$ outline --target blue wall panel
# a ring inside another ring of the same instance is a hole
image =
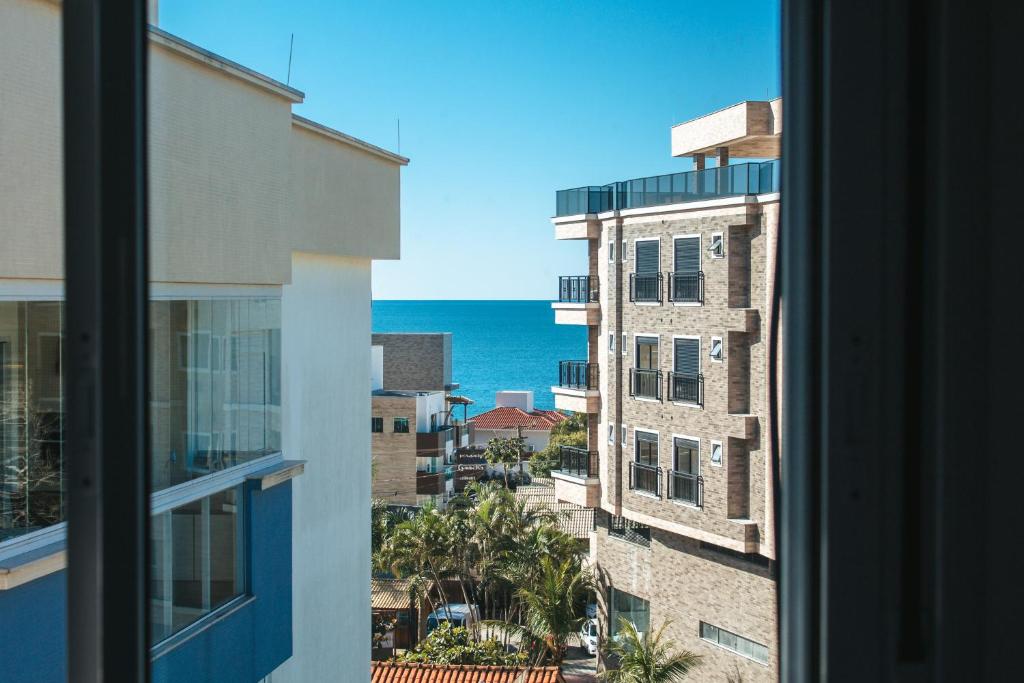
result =
[[[291,535],[292,487],[289,480],[262,492],[248,485],[249,577],[252,599],[210,623],[158,657],[153,663],[153,682],[158,683],[203,683],[252,683],[266,676],[292,655]],[[66,676],[65,574],[61,571],[0,593],[0,674],[1,683],[64,683]]]

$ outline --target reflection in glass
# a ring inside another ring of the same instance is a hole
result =
[[[152,639],[154,643],[163,640],[245,592],[241,545],[244,539],[241,504],[243,497],[241,487],[235,487],[151,517],[152,566],[151,607]]]
[[[641,634],[649,633],[650,626],[650,611],[649,602],[625,592],[610,588],[610,634],[613,638],[618,632],[620,618],[632,623]]]
[[[65,500],[63,485],[64,468],[61,352],[63,328],[62,305],[56,301],[0,301],[0,541],[63,521]]]

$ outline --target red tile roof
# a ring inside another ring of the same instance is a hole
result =
[[[555,425],[568,418],[556,410],[535,410],[530,414],[517,407],[498,407],[469,419],[477,429],[513,429],[519,427],[530,430],[544,430],[548,431]]]
[[[558,667],[509,667],[466,665],[451,665],[381,662],[371,662],[371,683],[566,683]]]

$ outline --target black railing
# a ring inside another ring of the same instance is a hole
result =
[[[670,400],[704,406],[704,379],[702,374],[697,374],[669,372],[669,392]]]
[[[663,373],[659,370],[635,368],[630,368],[630,395],[634,397],[662,400],[662,377]]]
[[[673,302],[688,303],[704,303],[704,272],[698,272],[675,272],[669,273],[669,300]]]
[[[609,514],[607,517],[609,535],[615,537],[640,545],[649,547],[651,539],[650,527],[626,518]]]
[[[570,303],[589,303],[598,301],[597,284],[595,280],[592,287],[592,281],[590,276],[559,276],[559,302]]]
[[[661,484],[662,472],[657,466],[646,465],[636,462],[630,462],[630,470],[629,485],[630,489],[644,492],[661,497]]]
[[[598,452],[576,447],[561,446],[559,451],[560,457],[559,470],[568,474],[580,477],[598,477]]]
[[[778,192],[780,177],[779,159],[762,162],[751,162],[623,181],[601,186],[582,187],[556,192],[556,216],[565,216],[606,211],[614,209],[627,209],[704,200],[737,195]]]
[[[598,377],[598,364],[585,361],[559,361],[559,386],[564,388],[577,389],[596,389]]]
[[[614,185],[610,184],[603,186],[590,186],[556,191],[556,216],[569,216],[581,214],[598,213],[614,209]]]
[[[663,276],[659,271],[658,273],[630,273],[630,301],[635,302],[656,302],[661,303],[663,286],[662,288]]]
[[[674,471],[668,471],[668,498],[684,502],[702,508],[703,479],[698,475],[686,472]]]

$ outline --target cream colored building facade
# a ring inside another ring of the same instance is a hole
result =
[[[293,113],[304,93],[153,27],[150,31],[149,162],[151,293],[154,298],[175,301],[269,301],[275,312],[278,366],[271,368],[265,395],[278,441],[267,446],[292,461],[305,461],[305,474],[292,480],[292,656],[273,673],[273,681],[369,680],[369,566],[370,448],[370,284],[372,259],[398,259],[400,170],[409,160]],[[62,103],[60,55],[60,3],[47,0],[0,0],[0,275],[0,302],[59,301],[63,298]],[[161,449],[184,459],[185,445]]]
[[[559,192],[555,238],[588,240],[590,258],[588,275],[562,279],[560,301],[553,304],[557,323],[589,326],[588,364],[577,363],[554,390],[557,407],[590,414],[589,469],[576,466],[553,473],[557,499],[599,505],[596,558],[603,633],[608,638],[621,615],[645,630],[669,621],[668,636],[704,659],[691,677],[696,680],[777,681],[776,588],[770,421],[767,414],[767,366],[775,249],[779,226],[778,160],[734,163],[735,159],[777,158],[782,124],[782,102],[744,102],[672,128],[672,155],[694,158],[695,171]],[[714,168],[704,163],[709,155],[719,159]]]

